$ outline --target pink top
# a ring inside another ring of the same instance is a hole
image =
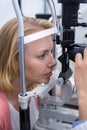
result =
[[[0,92],[0,130],[12,130],[11,122],[10,113],[8,102],[6,95],[4,92]]]

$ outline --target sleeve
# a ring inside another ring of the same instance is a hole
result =
[[[87,121],[82,121],[84,122],[78,123],[78,125],[77,125],[70,130],[87,130]]]
[[[73,128],[87,121],[85,120],[75,120],[72,124],[72,126]]]
[[[6,130],[5,127],[5,123],[3,113],[1,108],[0,111],[0,130]]]
[[[1,92],[0,93],[0,130],[12,130],[11,123],[10,112],[7,99],[5,94]]]

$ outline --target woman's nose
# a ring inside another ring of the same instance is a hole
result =
[[[49,64],[48,66],[50,67],[53,67],[57,65],[57,61],[55,59],[53,55],[51,55],[49,61],[50,59]]]

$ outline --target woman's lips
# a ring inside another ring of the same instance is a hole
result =
[[[48,72],[50,73],[46,73],[45,76],[45,77],[49,77],[48,78],[52,76],[52,72]]]

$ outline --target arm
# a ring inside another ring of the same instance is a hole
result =
[[[82,59],[82,55],[78,53],[75,58],[75,71],[74,75],[75,83],[77,89],[78,99],[79,114],[79,120],[87,120],[87,48],[85,48],[83,57]]]
[[[4,115],[4,109],[2,109],[2,103],[0,99],[0,104],[1,102],[0,106],[1,104],[0,109],[0,130],[8,130],[8,124],[6,124],[6,117],[5,116],[6,112]],[[8,119],[9,121],[9,118]]]
[[[72,130],[87,130],[87,121],[83,123],[82,123],[71,129]]]
[[[0,130],[12,130],[11,126],[10,113],[8,103],[7,98],[4,92],[0,92]]]
[[[1,117],[0,118],[0,130],[5,130],[3,126],[3,123]]]

